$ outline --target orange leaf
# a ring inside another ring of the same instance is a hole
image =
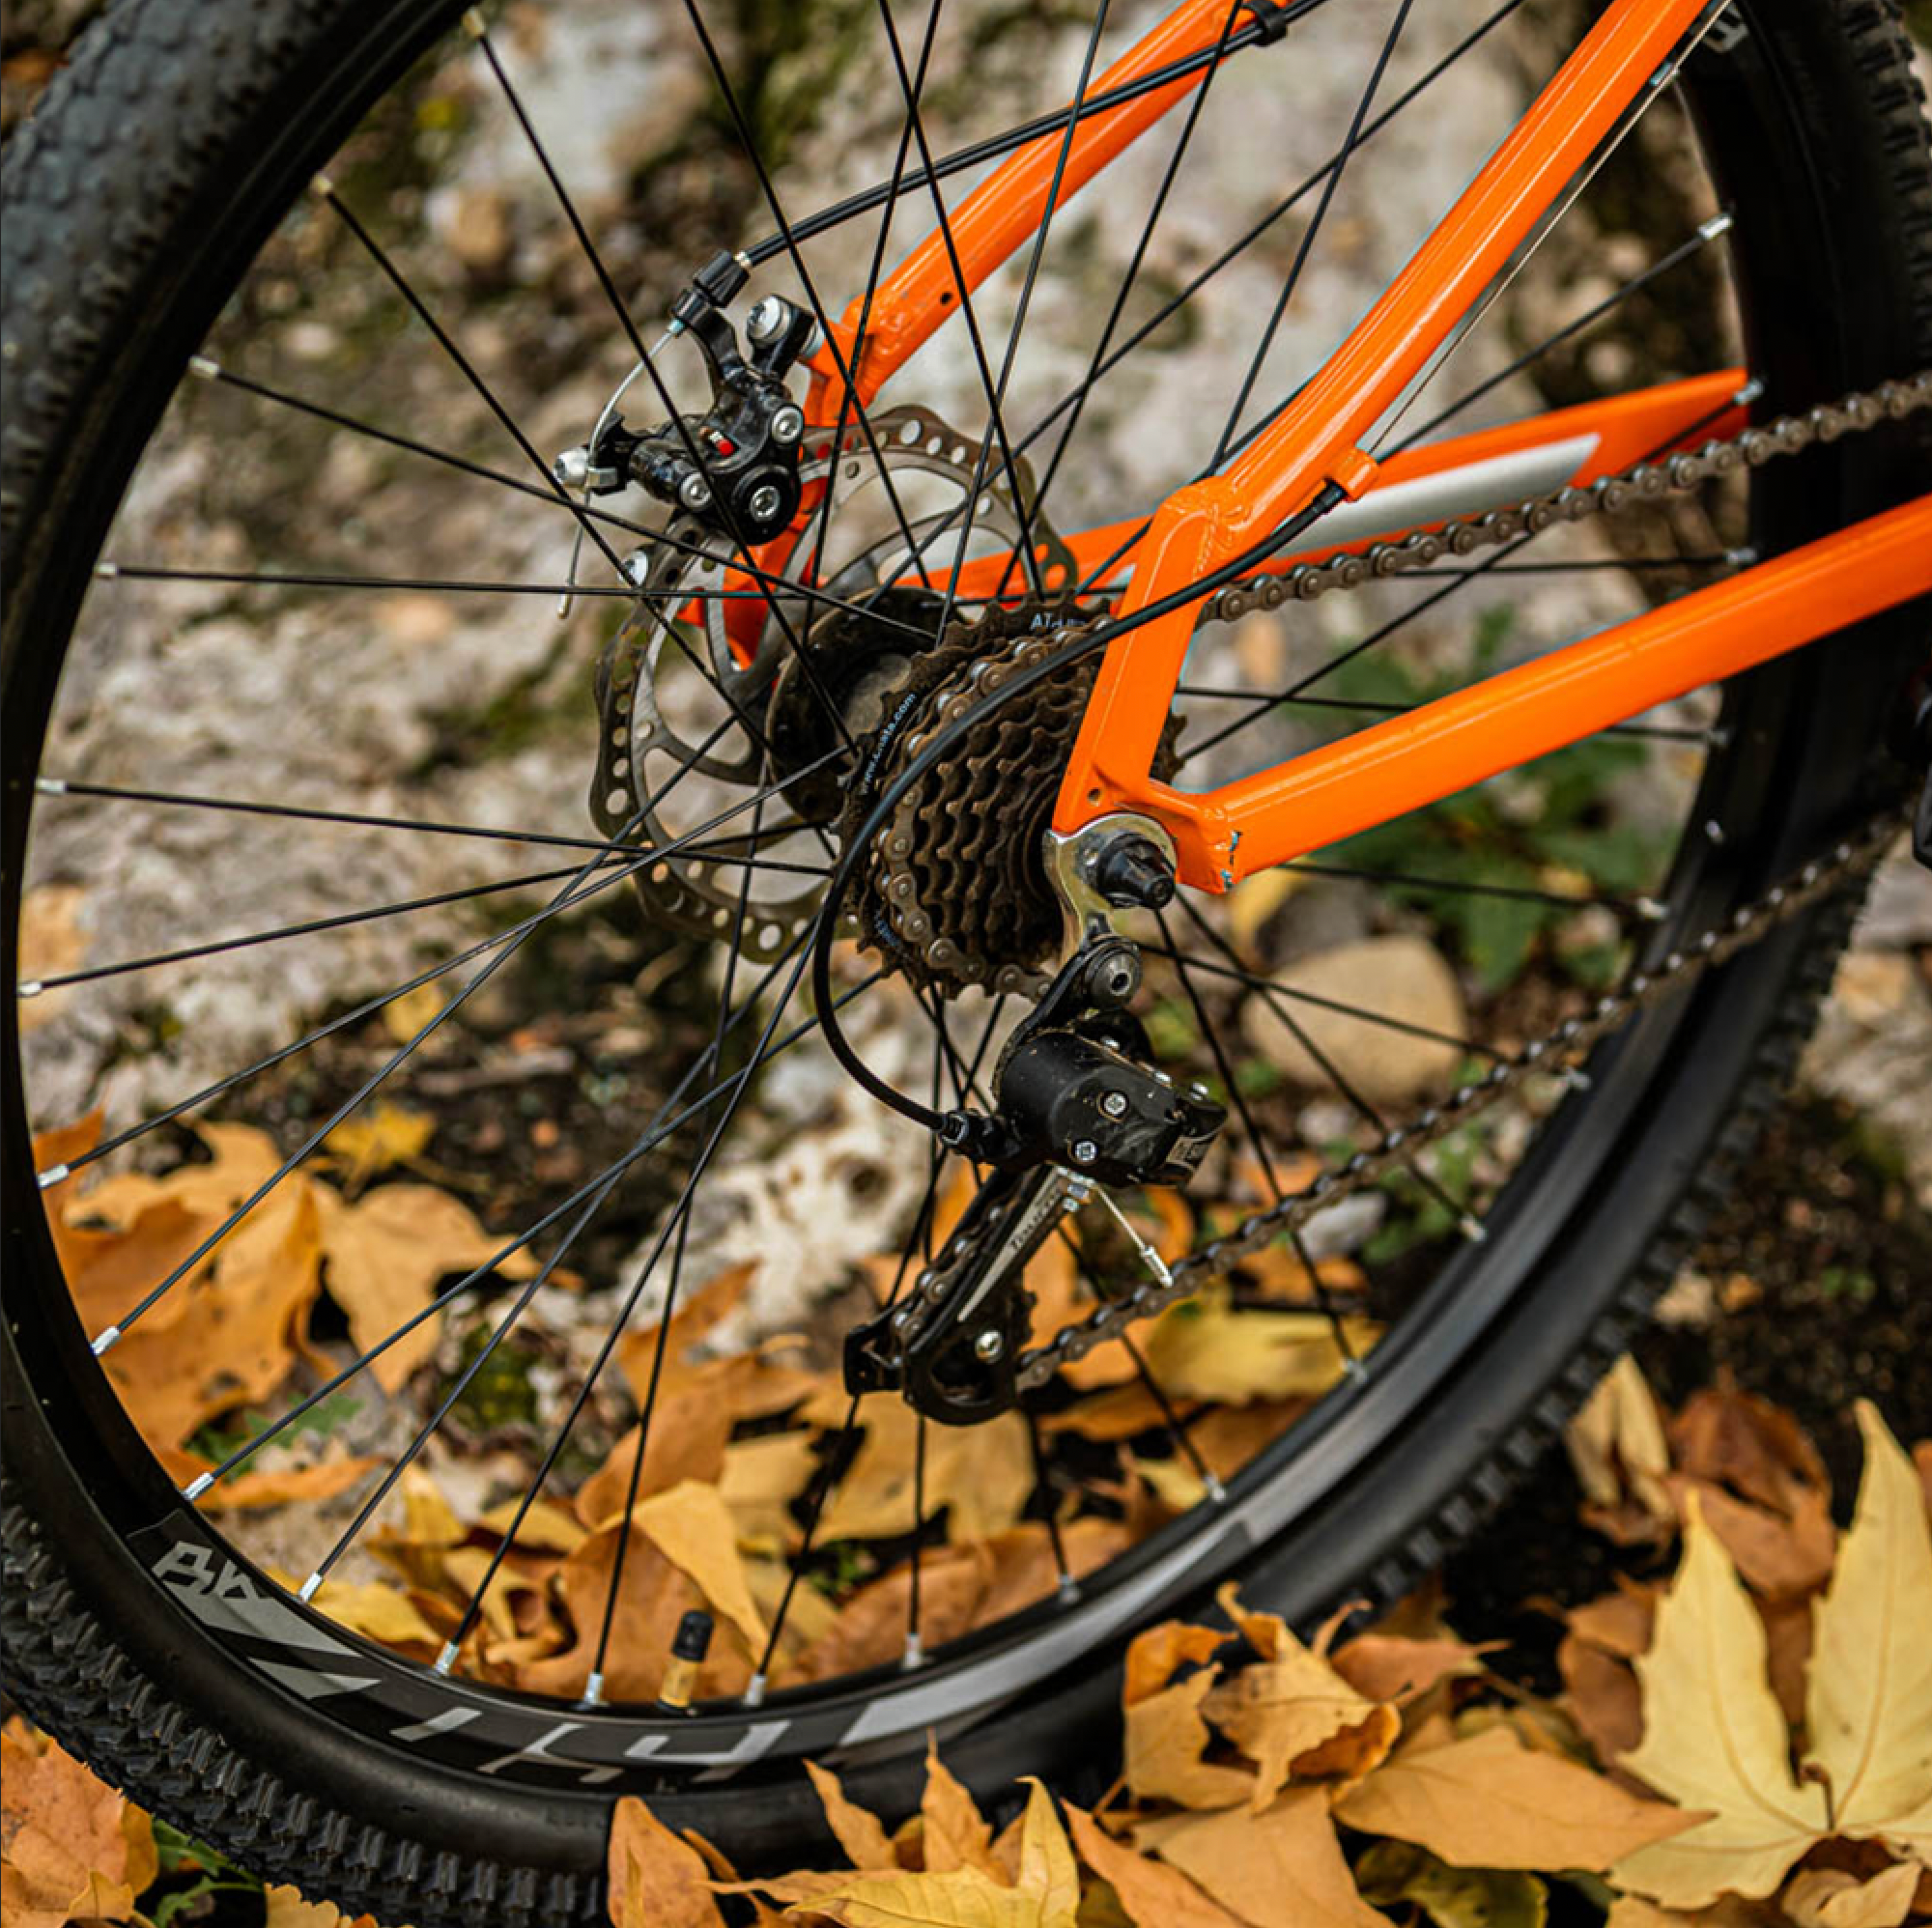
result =
[[[609,1908],[612,1928],[724,1928],[713,1892],[705,1860],[692,1846],[658,1821],[641,1799],[627,1797],[619,1800],[612,1814],[608,1861]]]

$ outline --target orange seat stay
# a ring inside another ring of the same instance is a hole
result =
[[[1375,485],[1356,502],[1324,518],[1318,531],[1328,539],[1257,563],[1254,574],[1281,573],[1435,526],[1452,518],[1506,506],[1569,486],[1581,487],[1692,439],[1731,436],[1747,424],[1738,398],[1747,378],[1743,369],[1730,369],[1552,411],[1407,449],[1377,467]],[[1145,518],[1133,518],[1066,535],[1084,582],[1130,539]],[[958,594],[969,599],[1020,594],[1007,551],[970,560],[959,573]],[[1134,553],[1129,549],[1093,588],[1114,586],[1131,575]]]

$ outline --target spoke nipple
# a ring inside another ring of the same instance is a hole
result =
[[[599,1670],[593,1670],[587,1677],[584,1688],[577,1703],[582,1707],[594,1708],[603,1705],[604,1674]]]
[[[480,41],[486,37],[486,25],[479,11],[472,8],[466,11],[462,16],[461,24],[465,32],[473,40]],[[593,1681],[598,1677],[592,1675]]]
[[[902,1671],[913,1671],[923,1664],[924,1657],[922,1639],[916,1631],[907,1634],[899,1664]]]
[[[1725,551],[1724,563],[1735,569],[1746,569],[1753,566],[1761,559],[1759,552],[1753,546],[1741,546]]]
[[[182,1489],[182,1497],[190,1504],[196,1501],[214,1485],[215,1475],[212,1470],[197,1476],[188,1486]]]
[[[1760,398],[1765,391],[1764,382],[1759,378],[1751,377],[1732,396],[1733,405],[1741,407],[1747,406]]]
[[[96,563],[93,573],[97,579],[109,580],[117,578],[120,573],[119,566],[109,560]]]
[[[319,1570],[311,1573],[301,1584],[298,1592],[298,1599],[304,1603],[311,1602],[322,1584],[325,1576]]]
[[[38,778],[35,785],[37,793],[48,795],[67,795],[69,785],[64,780]]]
[[[1637,915],[1646,921],[1661,922],[1668,916],[1668,906],[1655,897],[1645,895],[1634,898],[1633,907]]]
[[[458,1658],[459,1650],[456,1642],[451,1640],[445,1642],[433,1664],[433,1671],[440,1676],[448,1677]]]
[[[1063,1572],[1059,1578],[1057,1593],[1062,1603],[1070,1604],[1079,1599],[1080,1593],[1080,1586],[1074,1575],[1069,1573]]]
[[[16,987],[16,996],[22,1000],[30,999],[41,995],[44,987],[41,980],[25,980]]]
[[[1593,1079],[1577,1066],[1565,1067],[1562,1073],[1563,1082],[1569,1089],[1578,1092],[1587,1092],[1593,1089]]]
[[[206,355],[197,354],[190,357],[187,364],[188,372],[203,380],[213,380],[219,378],[222,372],[219,363]]]
[[[95,1338],[91,1346],[92,1353],[98,1357],[103,1354],[115,1345],[122,1336],[122,1329],[117,1325],[110,1325]]]
[[[1343,1362],[1344,1376],[1354,1385],[1365,1385],[1368,1381],[1368,1372],[1364,1363],[1359,1357],[1350,1354]]]
[[[1726,836],[1722,826],[1716,818],[1707,819],[1703,827],[1705,836],[1713,845],[1721,846],[1726,842]]]
[[[752,1676],[741,1695],[742,1704],[751,1708],[762,1707],[767,1689],[767,1675],[761,1670]]]
[[[1458,1229],[1464,1239],[1472,1243],[1485,1243],[1489,1235],[1486,1227],[1471,1214],[1465,1213],[1459,1220]]]
[[[1226,1489],[1219,1477],[1209,1468],[1203,1468],[1203,1484],[1208,1498],[1217,1505],[1226,1503],[1228,1496]]]
[[[333,200],[335,193],[335,186],[331,178],[326,173],[319,173],[312,178],[311,189],[319,197],[327,200]]]
[[[1724,211],[1711,217],[1699,225],[1697,232],[1702,240],[1708,242],[1720,237],[1731,229],[1734,224],[1734,218],[1730,211]]]

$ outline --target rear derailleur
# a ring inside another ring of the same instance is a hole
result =
[[[1027,1262],[1068,1214],[1098,1197],[1154,1276],[1166,1283],[1166,1264],[1114,1204],[1109,1188],[1186,1185],[1227,1119],[1203,1086],[1180,1087],[1155,1064],[1147,1032],[1126,1007],[1142,982],[1140,953],[1090,896],[1068,915],[1082,934],[1038,1005],[1013,1033],[996,1068],[992,1113],[953,1112],[942,1136],[951,1148],[992,1173],[909,1296],[847,1333],[844,1359],[846,1385],[854,1395],[896,1388],[917,1411],[948,1425],[977,1424],[1013,1406],[1033,1300],[1022,1285]],[[1174,882],[1156,847],[1132,835],[1099,846],[1103,899],[1114,907],[1166,902]]]

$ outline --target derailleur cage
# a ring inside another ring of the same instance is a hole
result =
[[[1016,1401],[1015,1364],[1028,1333],[1031,1299],[1022,1283],[1027,1262],[1067,1211],[1089,1201],[1094,1186],[1185,1185],[1227,1120],[1227,1112],[1199,1085],[1181,1089],[1155,1065],[1147,1033],[1126,1007],[1142,979],[1138,948],[1097,921],[1001,1055],[993,1114],[952,1113],[947,1141],[967,1157],[995,1168],[910,1299],[851,1330],[845,1345],[845,1376],[853,1395],[895,1388],[923,1414],[948,1424],[974,1424],[1010,1407]]]

